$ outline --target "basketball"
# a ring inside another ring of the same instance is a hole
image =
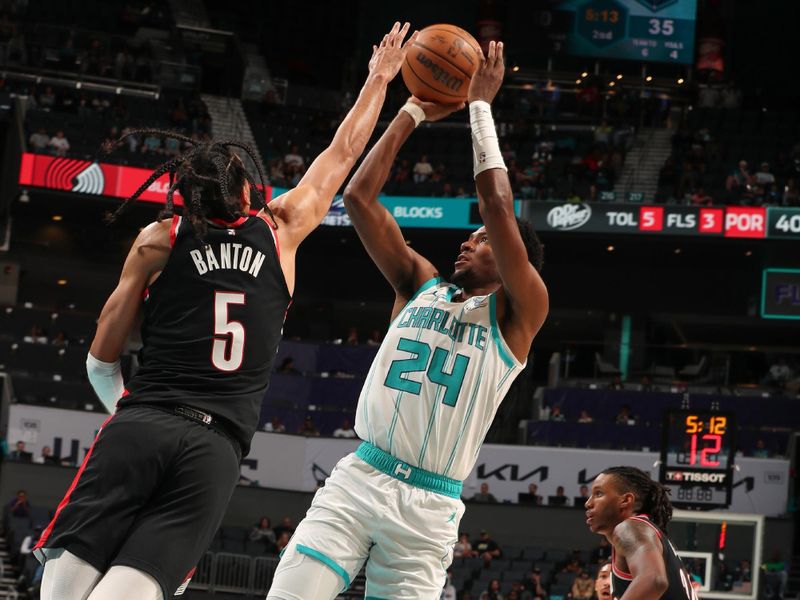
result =
[[[409,91],[420,100],[444,103],[458,103],[466,100],[471,78],[480,63],[482,53],[478,43],[468,32],[454,25],[438,24],[422,29],[413,46],[409,49],[402,67],[402,77]]]

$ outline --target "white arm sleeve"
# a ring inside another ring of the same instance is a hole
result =
[[[88,378],[96,394],[109,413],[114,413],[116,409],[116,403],[122,396],[124,392],[124,384],[121,371],[120,360],[110,363],[104,362],[97,359],[89,352],[86,361]]]

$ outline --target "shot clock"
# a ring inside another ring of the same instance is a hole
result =
[[[679,508],[710,508],[727,507],[731,502],[733,458],[735,451],[735,414],[712,411],[675,410],[666,412],[663,422],[661,460],[659,480],[670,489],[672,503]]]

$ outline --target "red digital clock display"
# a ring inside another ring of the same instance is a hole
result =
[[[709,418],[707,423],[700,419],[698,415],[686,415],[685,420],[685,433],[691,436],[689,459],[689,466],[698,465],[702,467],[716,467],[720,466],[719,454],[722,449],[722,443],[726,430],[728,420],[726,416],[714,416]]]
[[[708,410],[668,410],[664,416],[659,479],[670,491],[675,506],[686,508],[702,508],[721,507],[729,505],[732,492],[732,472],[736,430],[734,414]]]

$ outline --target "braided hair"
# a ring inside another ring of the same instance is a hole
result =
[[[133,194],[108,218],[110,222],[116,221],[149,186],[165,174],[169,174],[170,185],[166,197],[166,204],[157,217],[159,221],[175,215],[174,195],[177,190],[184,199],[184,215],[191,223],[197,238],[202,241],[207,232],[206,219],[219,218],[226,221],[233,221],[244,215],[241,206],[240,196],[246,182],[272,220],[273,227],[277,230],[277,225],[260,189],[234,148],[242,150],[249,156],[256,168],[262,187],[266,184],[263,168],[252,147],[240,141],[231,140],[200,142],[189,137],[175,132],[156,129],[136,129],[115,140],[107,141],[103,147],[106,152],[111,152],[130,136],[143,135],[173,138],[188,145],[188,149],[158,166]]]
[[[632,493],[636,497],[636,501],[639,506],[635,509],[637,513],[646,514],[662,531],[666,532],[668,524],[672,517],[673,510],[669,496],[669,490],[661,484],[652,480],[647,473],[637,468],[628,466],[618,466],[605,469],[602,474],[610,475],[614,477],[623,493]]]

